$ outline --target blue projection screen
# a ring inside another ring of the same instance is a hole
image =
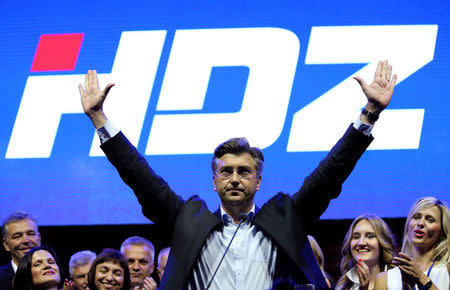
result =
[[[405,217],[413,202],[423,196],[432,195],[444,200],[449,200],[450,122],[450,34],[449,1],[425,2],[421,5],[406,1],[363,4],[351,1],[262,1],[90,1],[80,0],[48,5],[30,1],[25,7],[21,2],[6,1],[0,2],[0,141],[0,219],[19,209],[33,213],[41,225],[71,225],[148,223],[132,191],[125,185],[99,149],[99,141],[89,120],[82,112],[77,85],[84,82],[84,74],[90,69],[98,70],[101,87],[112,81],[116,84],[106,101],[105,110],[112,123],[123,131],[159,174],[167,180],[175,192],[184,198],[198,193],[213,211],[218,206],[219,198],[213,190],[210,163],[211,154],[216,145],[231,137],[246,136],[253,145],[262,148],[266,159],[261,188],[255,197],[258,206],[279,191],[293,194],[358,114],[365,103],[364,95],[353,76],[357,75],[371,83],[378,59],[388,59],[398,75],[398,82],[390,106],[382,114],[373,131],[375,140],[344,185],[340,197],[331,203],[322,219],[353,218],[363,213],[372,213],[385,217]]]

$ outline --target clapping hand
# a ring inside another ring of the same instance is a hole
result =
[[[429,279],[423,272],[420,267],[420,264],[418,263],[412,258],[406,254],[401,252],[399,252],[398,256],[394,257],[393,259],[393,263],[399,267],[403,274],[405,274],[408,278],[408,280],[413,282],[414,284],[418,283],[422,285],[426,284]]]

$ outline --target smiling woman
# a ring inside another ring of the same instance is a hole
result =
[[[130,274],[127,261],[120,251],[114,249],[106,248],[99,254],[92,264],[92,265],[88,274],[88,282],[90,290],[101,290],[105,289],[114,290],[129,290],[131,286]]]
[[[373,289],[376,275],[382,271],[392,266],[391,261],[395,254],[395,241],[391,231],[387,225],[382,219],[375,215],[361,215],[354,220],[346,234],[342,246],[342,258],[340,267],[342,274],[337,283],[336,289]]]
[[[30,250],[23,258],[20,262],[13,282],[13,290],[26,290],[43,289],[48,290],[55,289],[61,289],[62,287],[64,275],[63,275],[61,266],[54,251],[50,248],[46,246],[42,246],[40,247],[36,247]]]

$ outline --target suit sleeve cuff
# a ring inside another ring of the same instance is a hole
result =
[[[107,141],[119,133],[119,129],[118,131],[109,120],[107,120],[104,126],[97,129],[96,131],[100,139],[101,144],[105,143]]]
[[[354,123],[353,125],[355,129],[359,131],[367,136],[370,136],[371,134],[372,128],[373,130],[373,125],[363,123],[360,119],[360,116],[358,116],[358,117]]]

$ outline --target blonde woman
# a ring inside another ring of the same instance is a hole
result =
[[[336,286],[337,289],[373,289],[376,275],[392,266],[391,262],[395,254],[395,241],[391,231],[387,225],[382,219],[375,215],[368,214],[357,217],[352,223],[344,239],[341,251],[342,257],[340,265],[342,275],[339,279]]]
[[[450,289],[449,274],[449,250],[450,240],[449,233],[450,227],[449,223],[450,217],[448,206],[441,201],[433,197],[425,197],[420,199],[414,204],[409,213],[406,221],[403,240],[402,250],[399,254],[393,261],[398,267],[378,275],[376,279],[376,289],[418,289],[422,290],[429,289]]]

